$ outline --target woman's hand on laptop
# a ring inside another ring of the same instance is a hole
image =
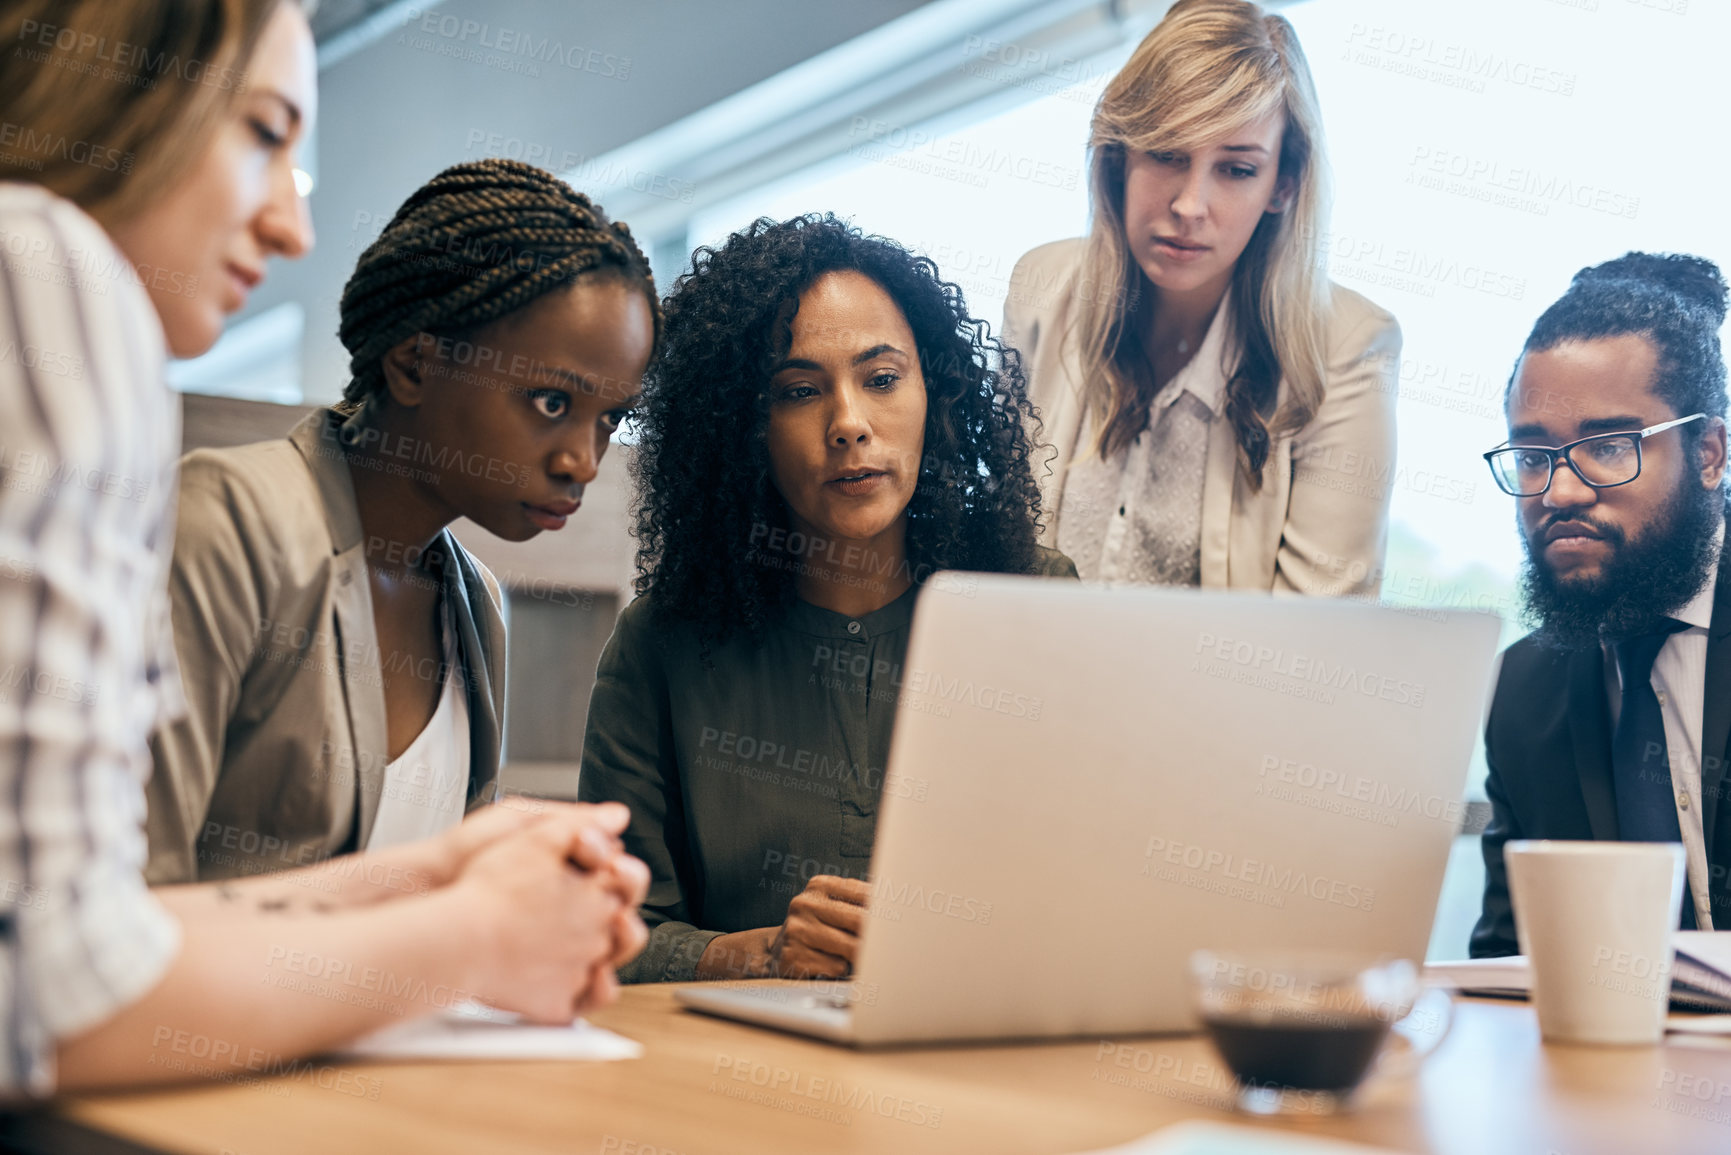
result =
[[[810,880],[803,891],[792,898],[786,919],[769,948],[776,976],[787,978],[844,978],[852,973],[871,889],[868,881],[819,874]]]
[[[783,925],[723,934],[711,940],[700,959],[695,974],[700,979],[727,979],[775,977],[801,979],[847,977],[852,971],[871,887],[868,881],[821,875],[813,877],[791,903]]]

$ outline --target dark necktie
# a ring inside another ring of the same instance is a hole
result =
[[[1612,745],[1612,763],[1620,840],[1681,843],[1681,833],[1668,758],[1662,711],[1650,681],[1655,658],[1671,634],[1688,627],[1683,623],[1672,621],[1653,632],[1626,638],[1613,644],[1621,681],[1621,707]],[[1684,929],[1695,928],[1694,904],[1686,886],[1681,922]]]

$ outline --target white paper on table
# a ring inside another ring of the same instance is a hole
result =
[[[1426,979],[1468,993],[1485,993],[1526,997],[1530,991],[1530,969],[1523,955],[1427,964],[1424,970]],[[1665,1030],[1669,1033],[1707,1035],[1731,1035],[1731,1014],[1686,1012],[1668,1014]],[[1678,932],[1677,945],[1703,950],[1700,939],[1691,941],[1682,937],[1696,932]],[[1713,943],[1720,953],[1705,960],[1718,964],[1723,957],[1724,945]]]
[[[1667,1016],[1666,1033],[1697,1035],[1731,1036],[1731,1014],[1721,1013],[1683,1014],[1674,1013]]]
[[[643,1052],[641,1044],[577,1018],[570,1026],[547,1026],[523,1023],[518,1015],[470,1001],[412,1021],[387,1027],[356,1041],[337,1053],[337,1058],[406,1059],[565,1060],[608,1061],[639,1058]]]
[[[1731,933],[1719,931],[1678,931],[1673,936],[1673,947],[1687,953],[1700,962],[1731,977]]]
[[[1529,993],[1531,984],[1529,967],[1524,955],[1460,960],[1425,964],[1424,979],[1438,985],[1447,986],[1465,992],[1483,992],[1524,997]]]
[[[1169,1126],[1125,1145],[1093,1152],[1086,1155],[1399,1155],[1393,1149],[1369,1146],[1338,1140],[1279,1133],[1266,1129],[1197,1121],[1188,1121]]]

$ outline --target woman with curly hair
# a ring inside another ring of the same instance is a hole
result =
[[[614,431],[635,401],[655,338],[659,304],[647,263],[627,229],[547,171],[511,160],[487,160],[450,167],[413,193],[361,257],[341,299],[341,336],[351,355],[351,377],[340,405],[315,411],[284,440],[191,454],[183,461],[171,583],[174,631],[191,711],[153,739],[156,768],[148,786],[152,883],[236,877],[444,835],[496,795],[505,663],[501,596],[495,578],[446,528],[460,516],[511,542],[559,529],[578,506]]]
[[[915,595],[938,569],[1075,576],[1069,560],[1037,545],[1039,502],[1025,426],[1032,414],[1017,366],[929,261],[824,215],[774,223],[762,219],[715,249],[701,248],[666,302],[665,343],[649,379],[635,469],[640,487],[638,592],[602,656],[589,712],[579,793],[585,801],[623,800],[633,811],[626,847],[650,867],[649,947],[620,977],[629,982],[748,976],[833,977],[849,973],[868,895],[866,878]],[[902,779],[895,789],[918,793],[925,784]]]

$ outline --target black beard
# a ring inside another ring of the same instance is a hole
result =
[[[1549,648],[1569,650],[1598,645],[1602,638],[1615,639],[1650,632],[1690,602],[1715,575],[1711,566],[1716,528],[1727,517],[1723,491],[1703,488],[1687,477],[1660,512],[1660,517],[1635,539],[1606,536],[1613,548],[1598,577],[1584,582],[1559,583],[1542,557],[1543,545],[1522,534],[1527,553],[1520,575],[1520,587],[1535,640]]]

